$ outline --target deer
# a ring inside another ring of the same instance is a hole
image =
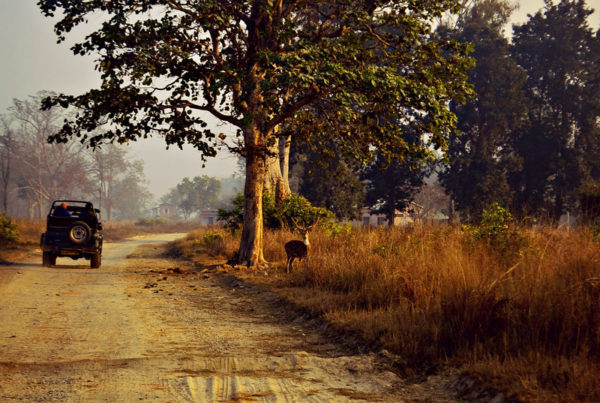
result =
[[[303,238],[303,240],[292,240],[286,243],[284,247],[286,252],[287,257],[286,268],[286,273],[289,273],[292,268],[293,261],[297,258],[301,261],[303,258],[307,258],[310,251],[311,247],[309,240],[309,232],[318,222],[320,217],[313,221],[313,224],[307,227],[303,227],[299,226],[297,222],[292,218],[295,228],[299,231]]]

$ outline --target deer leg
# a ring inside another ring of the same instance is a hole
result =
[[[286,271],[288,274],[293,267],[292,266],[295,257],[291,256],[293,257],[289,257],[287,263],[286,267]]]

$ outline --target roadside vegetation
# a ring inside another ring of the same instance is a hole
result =
[[[19,218],[11,219],[0,214],[0,261],[9,261],[21,258],[39,246],[41,234],[46,230],[46,220],[32,220]],[[103,222],[103,233],[105,241],[109,242],[120,241],[138,235],[158,233],[187,233],[200,225],[197,221],[170,221],[162,219],[151,219],[141,218],[137,220],[131,220]]]
[[[308,262],[297,263],[293,272],[286,276],[284,244],[295,236],[284,230],[270,230],[265,232],[265,255],[271,263],[266,270],[248,270],[238,265],[232,272],[279,294],[285,299],[344,330],[359,333],[366,342],[386,348],[402,358],[397,367],[407,375],[418,375],[446,366],[458,367],[518,401],[600,401],[600,241],[591,229],[584,228],[569,231],[550,228],[520,228],[513,225],[510,215],[497,205],[485,211],[481,225],[475,227],[419,226],[404,228],[356,228],[336,233],[322,229],[311,233],[312,254]],[[174,248],[189,259],[201,260],[206,254],[220,254],[223,262],[237,251],[240,239],[221,229],[191,231],[186,238],[175,243]]]

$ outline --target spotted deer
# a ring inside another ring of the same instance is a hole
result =
[[[318,217],[313,223],[313,224],[307,227],[302,227],[298,225],[296,221],[292,218],[295,228],[299,231],[303,238],[303,241],[297,240],[291,240],[284,245],[287,257],[286,268],[286,273],[289,273],[292,268],[293,261],[297,258],[301,261],[303,258],[307,258],[310,251],[311,247],[309,240],[309,231],[318,223],[319,219]]]

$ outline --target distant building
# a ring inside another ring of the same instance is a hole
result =
[[[156,207],[152,208],[152,216],[155,218],[177,218],[177,206],[173,204],[169,203],[163,203]]]
[[[200,220],[201,225],[205,225],[209,226],[214,225],[220,225],[220,224],[217,219],[218,217],[218,210],[216,209],[207,209],[201,211],[198,216]]]
[[[404,211],[397,210],[395,211],[394,226],[406,226],[414,224],[421,213],[422,207],[416,203],[412,202]],[[360,220],[356,220],[352,221],[352,225],[357,226],[388,226],[388,219],[385,214],[372,214],[370,207],[364,207],[361,211]]]
[[[424,224],[436,225],[443,224],[447,224],[449,221],[449,217],[442,211],[428,211],[419,217],[420,221]]]

